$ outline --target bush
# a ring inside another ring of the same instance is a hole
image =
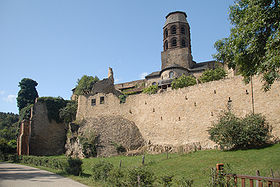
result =
[[[137,167],[139,168],[135,168],[128,171],[128,175],[127,182],[128,186],[152,186],[155,180],[154,173],[147,168],[145,167]],[[138,180],[141,183],[139,184],[138,185]]]
[[[119,168],[114,168],[109,172],[108,181],[109,183],[116,187],[121,187],[126,186],[125,175],[125,171],[123,169]]]
[[[172,186],[172,182],[174,175],[167,175],[160,177],[160,182],[164,187],[168,187]]]
[[[81,174],[82,173],[82,169],[81,164],[82,166],[82,162],[81,160],[77,158],[73,159],[74,158],[68,158],[67,161],[68,164],[65,166],[64,170],[69,174],[71,174],[77,176]]]
[[[143,89],[143,93],[150,94],[156,94],[158,90],[159,90],[158,85],[152,85],[148,87]]]
[[[255,148],[263,146],[268,143],[268,141],[271,137],[272,127],[266,122],[265,117],[260,114],[251,114],[247,115],[243,118],[239,118],[230,112],[226,112],[220,118],[217,124],[213,124],[211,128],[208,131],[211,140],[215,142],[219,145],[222,150],[229,149],[242,149]]]
[[[223,79],[227,75],[225,70],[223,69],[225,68],[219,67],[213,70],[210,69],[203,72],[204,73],[200,76],[199,81],[203,83],[205,82],[209,82],[211,81]]]
[[[188,179],[188,178],[183,177],[179,179],[176,181],[177,186],[180,187],[192,187],[194,181],[192,179]]]
[[[113,165],[110,163],[105,161],[101,161],[93,165],[92,170],[92,174],[93,172],[92,177],[95,178],[93,179],[99,181],[97,180],[107,181],[109,174],[109,172],[113,169]]]
[[[176,79],[172,81],[172,84],[171,82],[172,89],[177,89],[185,87],[191,86],[196,84],[196,78],[193,76],[187,76],[183,74],[183,75]]]
[[[82,171],[81,164],[82,166],[82,162],[80,159],[64,158],[54,158],[50,157],[32,156],[18,156],[18,158],[15,158],[13,159],[18,161],[18,162],[30,165],[47,167],[49,168],[62,170],[69,174],[76,175],[80,175]]]

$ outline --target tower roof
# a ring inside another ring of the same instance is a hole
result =
[[[180,11],[177,11],[169,13],[166,17],[166,21],[164,25],[164,27],[167,25],[171,23],[178,22],[183,22],[187,23],[187,19],[186,21],[187,16],[185,12]]]

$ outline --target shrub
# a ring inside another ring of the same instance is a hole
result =
[[[75,88],[74,94],[79,95],[89,94],[93,87],[95,83],[99,81],[99,79],[96,75],[95,77],[91,76],[84,75],[81,79],[78,79],[77,84]]]
[[[24,163],[29,165],[42,166],[50,168],[62,170],[68,173],[69,174],[76,175],[80,175],[82,171],[81,167],[82,163],[83,162],[79,159],[75,159],[69,158],[68,159],[64,158],[54,158],[50,157],[32,156],[20,156],[19,155],[18,160],[20,163]]]
[[[111,163],[104,161],[99,161],[99,162],[93,165],[92,170],[92,174],[93,172],[92,176],[94,179],[95,180],[100,180],[107,181],[109,174],[109,172],[113,169],[113,165]]]
[[[192,179],[188,179],[188,178],[183,177],[177,180],[176,181],[177,186],[180,187],[192,187],[194,181]]]
[[[81,164],[82,166],[82,161],[78,158],[72,159],[74,158],[68,158],[67,161],[67,166],[66,164],[64,170],[69,174],[71,174],[77,176],[81,174],[82,173],[82,169]]]
[[[125,171],[123,169],[119,168],[114,168],[109,172],[108,181],[109,183],[116,187],[121,187],[126,186],[125,177]]]
[[[77,106],[78,106],[76,101],[68,101],[68,102],[64,108],[59,109],[59,115],[60,119],[62,119],[65,123],[69,123],[75,120],[76,118]]]
[[[212,125],[212,126],[208,131],[210,140],[215,142],[219,145],[221,149],[244,149],[260,147],[266,144],[271,137],[271,133],[272,129],[270,125],[266,122],[265,117],[260,114],[249,114],[243,118],[239,118],[229,112],[225,112],[219,119],[218,123]]]
[[[95,157],[97,154],[98,139],[98,135],[97,137],[94,132],[90,131],[88,132],[83,136],[79,136],[80,144],[82,145],[83,153],[86,157]]]
[[[167,175],[160,177],[160,182],[164,187],[168,187],[172,186],[172,182],[174,175]]]
[[[203,72],[199,79],[199,81],[203,83],[205,82],[209,82],[211,81],[223,79],[227,75],[225,70],[223,69],[225,68],[219,67],[215,69],[214,70],[210,69]]]
[[[172,89],[177,89],[185,87],[191,86],[196,84],[196,80],[194,76],[187,76],[183,74],[183,75],[176,79],[172,81],[171,85],[172,87]]]
[[[119,97],[120,101],[120,105],[121,104],[126,102],[127,95],[125,94],[121,95]]]
[[[145,167],[137,167],[139,168],[135,168],[128,171],[128,175],[127,182],[128,186],[152,186],[155,180],[154,173],[147,168]],[[139,183],[141,184],[138,184]]]
[[[152,85],[143,89],[143,93],[150,94],[156,94],[158,90],[159,90],[158,85]]]

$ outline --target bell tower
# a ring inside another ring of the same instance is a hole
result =
[[[177,11],[176,12],[172,12],[167,15],[166,17],[166,21],[163,28],[163,51],[161,52],[162,70],[166,68],[176,64],[180,66],[189,69],[187,68],[192,68],[193,64],[191,52],[190,32],[190,28],[188,23],[186,19],[187,17],[186,12]]]

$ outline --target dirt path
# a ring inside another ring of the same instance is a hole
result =
[[[86,187],[86,186],[70,179],[57,175],[53,173],[35,168],[30,167],[21,165],[6,163],[0,163],[0,187]]]

